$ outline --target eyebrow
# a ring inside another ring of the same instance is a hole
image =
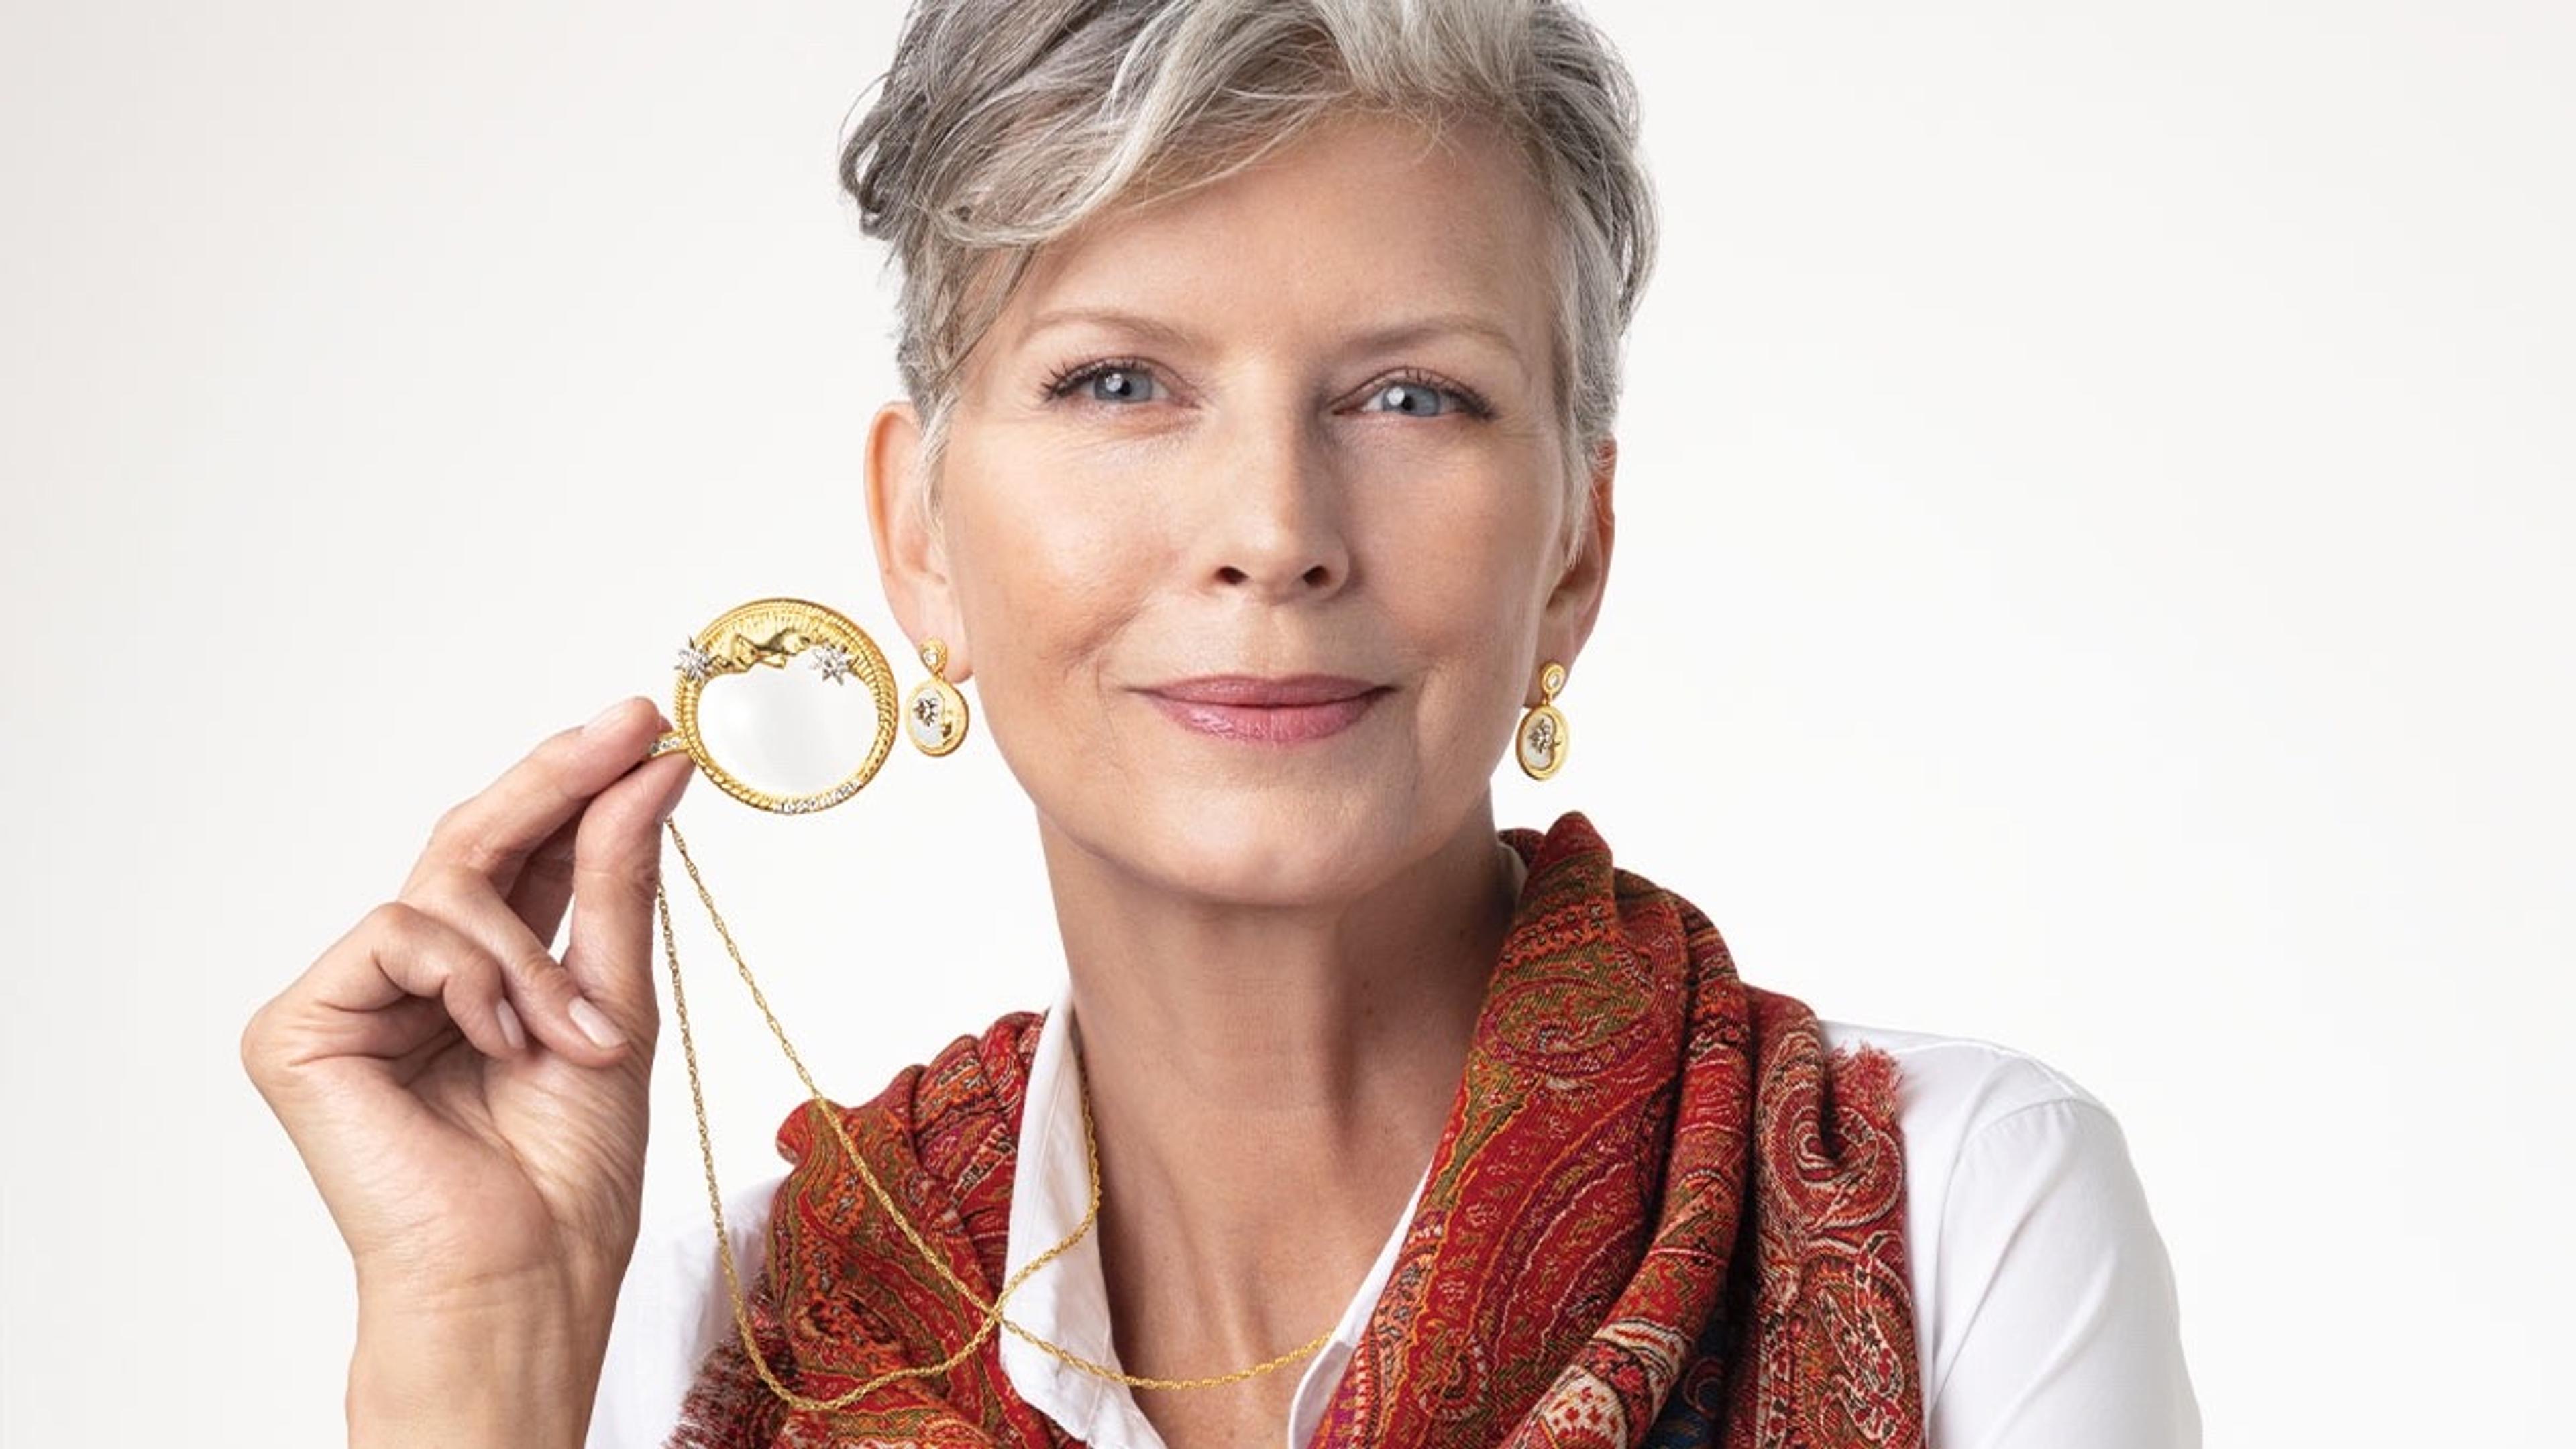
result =
[[[1513,336],[1499,324],[1478,313],[1452,311],[1407,319],[1352,337],[1349,345],[1359,351],[1405,345],[1449,332],[1481,337],[1497,346],[1527,371],[1527,365]],[[1087,323],[1122,329],[1171,345],[1187,347],[1201,345],[1201,339],[1188,329],[1145,314],[1112,307],[1069,307],[1049,310],[1036,316],[1021,334],[1022,343],[1056,327]]]

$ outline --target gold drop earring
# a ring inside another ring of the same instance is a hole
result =
[[[1570,740],[1570,731],[1564,716],[1552,703],[1566,681],[1566,668],[1552,659],[1544,665],[1539,679],[1542,702],[1526,710],[1516,734],[1515,756],[1521,768],[1531,779],[1544,780],[1556,773],[1563,763]]]
[[[930,756],[943,756],[957,748],[967,733],[970,715],[963,695],[943,677],[948,655],[944,642],[936,638],[929,638],[920,647],[920,657],[933,676],[916,685],[907,698],[905,710],[908,735],[914,745]]]

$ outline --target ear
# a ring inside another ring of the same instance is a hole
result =
[[[1588,484],[1593,505],[1588,529],[1573,543],[1573,555],[1543,607],[1539,633],[1540,656],[1530,664],[1523,705],[1534,706],[1542,699],[1536,682],[1541,664],[1551,659],[1564,663],[1569,671],[1593,628],[1603,599],[1615,535],[1613,488],[1617,458],[1616,438],[1605,438],[1595,452]]]
[[[971,676],[973,659],[949,575],[946,541],[930,509],[929,478],[921,467],[924,434],[918,412],[909,401],[898,399],[881,406],[870,423],[865,450],[867,509],[883,589],[899,625],[914,645],[910,667],[919,668],[918,645],[934,636],[945,644],[949,658],[943,674],[953,684]],[[898,674],[907,666],[896,661]]]

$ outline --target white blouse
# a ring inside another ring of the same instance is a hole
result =
[[[2202,1423],[2179,1343],[2178,1306],[2170,1264],[2114,1116],[2090,1093],[2034,1057],[1989,1042],[1822,1022],[1830,1046],[1872,1043],[1897,1058],[1905,1172],[1905,1222],[1929,1449],[2199,1449]],[[680,1216],[646,1227],[622,1287],[585,1449],[662,1449],[701,1358],[737,1331],[706,1219]],[[1069,989],[1046,1016],[1036,1044],[1013,1179],[1005,1273],[1071,1232],[1088,1196]],[[1162,1441],[1125,1386],[1074,1371],[1013,1334],[1001,1338],[1002,1371],[1024,1401],[1092,1449],[1162,1449]],[[1009,1316],[1030,1331],[1101,1363],[1116,1364],[1096,1233],[1029,1279],[1013,1297]],[[1390,1274],[1422,1188],[1419,1184],[1325,1347],[1306,1365],[1283,1433],[1286,1449],[1305,1449]],[[727,1195],[725,1221],[746,1286],[758,1270],[780,1172]]]

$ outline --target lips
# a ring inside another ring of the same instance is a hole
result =
[[[1147,687],[1147,692],[1181,702],[1252,707],[1305,706],[1352,699],[1380,687],[1367,681],[1326,674],[1311,673],[1286,676],[1220,675],[1196,677]]]
[[[1236,675],[1199,677],[1152,687],[1142,692],[1164,715],[1193,730],[1227,739],[1270,744],[1296,744],[1335,734],[1360,720],[1391,687],[1340,676],[1309,674],[1278,677]]]

